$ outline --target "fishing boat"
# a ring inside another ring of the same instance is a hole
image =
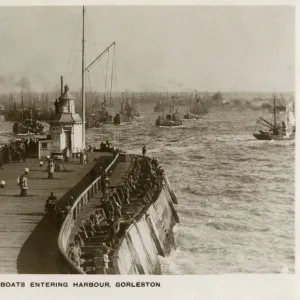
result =
[[[118,125],[124,122],[133,122],[131,121],[135,118],[133,117],[139,117],[139,110],[138,112],[137,106],[133,99],[132,100],[130,103],[128,99],[124,100],[123,96],[123,92],[122,95],[122,99],[121,108],[119,112],[119,113],[116,114],[114,118],[114,124],[117,125]]]
[[[273,117],[271,123],[262,117],[260,117],[257,121],[258,128],[258,132],[254,133],[254,137],[258,140],[277,140],[281,141],[288,140],[295,140],[295,132],[296,128],[295,123],[295,113],[294,104],[290,103],[284,107],[286,107],[285,116],[285,121],[281,121],[281,124],[277,119],[276,98],[277,97],[273,96]]]
[[[101,104],[101,108],[100,109],[96,109],[95,105],[94,105],[92,113],[88,116],[86,126],[86,128],[98,128],[104,123],[111,123],[113,118],[109,111],[106,107],[106,106],[105,102]]]
[[[168,98],[168,92],[166,95],[162,95],[162,94],[160,91],[157,95],[155,92],[155,98],[158,98],[154,107],[154,111],[157,112],[165,112],[166,108],[171,104],[169,99]]]
[[[24,109],[23,98],[23,94],[21,91],[21,119],[20,121],[16,121],[13,126],[13,130],[14,134],[18,135],[35,134],[35,135],[40,134],[44,134],[44,126],[34,118],[32,116],[32,111],[30,108],[28,111],[28,116],[29,118],[24,119]]]
[[[202,99],[203,98],[198,98],[197,93],[197,91],[195,97],[195,102],[192,104],[190,99],[190,111],[184,114],[184,119],[199,119],[204,115],[208,113],[207,96],[206,96]]]
[[[164,112],[165,108],[165,107],[162,102],[161,100],[160,102],[156,103],[155,108],[154,106],[154,111],[157,112]]]
[[[176,111],[174,111],[174,104],[170,106],[170,109],[169,113],[158,116],[157,120],[156,118],[155,126],[160,127],[166,127],[181,126],[182,124],[182,123],[179,112],[179,108],[176,109]]]
[[[60,266],[63,273],[80,274],[161,274],[159,256],[168,255],[175,244],[173,228],[180,220],[173,204],[179,204],[166,175],[156,160],[148,157],[125,153],[119,149],[115,149],[108,142],[100,147],[100,157],[92,170],[83,179],[86,185],[82,190],[76,192],[76,197],[68,209],[60,228],[58,239],[58,247],[62,258]],[[77,116],[78,122],[68,124],[71,128],[68,137],[72,145],[76,139],[78,146],[81,141],[81,154],[84,155],[85,147],[85,74],[89,68],[85,68],[85,9],[83,6],[82,69],[82,120]],[[64,119],[69,116],[67,112],[69,107],[75,112],[75,103],[67,88],[65,93],[61,96],[57,105],[59,119]],[[107,209],[108,202],[115,203],[114,201],[121,201],[121,214],[119,228],[116,236],[114,217],[107,214]],[[65,137],[60,129],[64,124],[56,122],[50,129],[54,138],[52,142],[57,144]],[[75,244],[79,244],[82,250],[81,261],[75,261],[69,254]],[[90,223],[94,215],[97,219],[97,227]],[[133,177],[138,186],[131,185]],[[151,180],[156,180],[158,184],[152,186]],[[75,135],[71,135],[76,126],[78,128]],[[65,144],[59,144],[60,148]]]
[[[0,106],[0,122],[6,121],[5,114],[5,107],[2,103]]]
[[[15,122],[13,126],[13,130],[14,134],[19,135],[30,134],[41,135],[45,133],[43,125],[35,120],[30,119],[26,119],[21,122]]]

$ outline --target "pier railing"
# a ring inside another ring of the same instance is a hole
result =
[[[85,274],[85,272],[72,261],[68,256],[67,251],[69,240],[71,234],[75,224],[81,212],[84,208],[89,202],[92,197],[97,193],[101,186],[101,176],[98,176],[77,198],[68,213],[61,227],[58,239],[58,247],[61,254],[62,260],[62,268],[64,273],[73,274]],[[118,159],[120,154],[118,152],[113,160],[105,170],[107,172],[114,167]]]

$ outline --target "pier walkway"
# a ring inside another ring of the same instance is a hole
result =
[[[50,221],[49,218],[44,217],[44,208],[45,202],[52,190],[57,199],[63,199],[70,196],[70,191],[73,187],[73,192],[77,193],[81,189],[80,184],[85,184],[89,180],[86,176],[92,169],[97,161],[105,166],[108,160],[112,155],[108,153],[94,153],[89,156],[89,162],[84,165],[74,162],[64,163],[65,171],[63,166],[61,171],[54,174],[54,179],[47,179],[48,175],[46,170],[47,166],[47,162],[40,168],[38,159],[29,159],[24,163],[12,163],[4,165],[4,170],[0,170],[0,181],[6,181],[5,188],[0,189],[0,273],[43,274],[60,274],[59,263],[60,256],[57,247],[57,239],[59,231]],[[29,188],[28,193],[29,197],[19,197],[20,190],[17,184],[17,177],[23,173],[25,168],[29,168],[28,184]]]

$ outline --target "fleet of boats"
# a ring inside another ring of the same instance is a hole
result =
[[[274,96],[272,103],[267,106],[265,101],[260,107],[261,110],[265,109],[272,112],[269,117],[258,117],[256,130],[253,135],[257,140],[281,140],[294,139],[295,129],[295,109],[293,103],[285,103],[283,96],[280,99]],[[21,93],[21,104],[18,109],[15,99],[10,107],[0,102],[0,121],[14,121],[13,133],[18,135],[29,134],[35,134],[40,135],[45,133],[43,122],[50,122],[54,114],[54,109],[48,105],[48,97],[43,99],[47,104],[38,108],[36,104],[25,107],[24,105],[22,91]],[[113,124],[118,125],[122,123],[131,123],[135,118],[140,116],[137,104],[133,97],[129,100],[127,96],[125,100],[122,92],[122,97],[120,102],[120,109],[113,115],[112,111],[111,98],[110,105],[107,105],[107,99],[104,93],[104,99],[101,103],[98,96],[91,109],[86,112],[86,128],[99,128],[104,124]],[[179,105],[175,107],[174,98],[169,99],[170,104],[168,112],[165,102],[157,102],[154,109],[158,114],[154,125],[158,127],[166,127],[181,126],[184,119],[199,119],[208,114],[211,107],[210,101],[213,98],[206,95],[199,97],[196,92],[194,101],[190,100],[189,110],[184,113],[180,112]],[[222,100],[222,106],[231,106],[231,101]],[[114,101],[114,108],[118,107],[117,98]],[[239,105],[243,100],[239,98]],[[12,96],[10,96],[9,100],[13,100]],[[268,108],[272,105],[272,109]]]

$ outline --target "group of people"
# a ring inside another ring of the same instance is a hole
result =
[[[60,205],[59,206],[57,197],[55,196],[53,192],[50,192],[50,196],[47,199],[44,207],[44,211],[46,215],[49,215],[53,217],[55,221],[58,225],[61,224],[67,215],[69,211],[73,205],[75,200],[73,196],[69,196],[71,197],[62,205]]]
[[[162,188],[164,172],[158,163],[157,159],[152,159],[145,157],[147,147],[143,146],[143,157],[139,158],[135,155],[131,166],[121,184],[116,188],[109,188],[111,172],[106,173],[103,168],[100,169],[102,194],[100,207],[91,214],[83,221],[77,233],[74,238],[74,242],[81,246],[85,246],[85,239],[105,230],[107,234],[107,238],[103,244],[107,248],[106,244],[113,249],[118,244],[120,236],[120,228],[121,220],[125,220],[127,216],[123,216],[122,207],[125,214],[127,209],[126,205],[131,203],[131,199],[138,199],[139,203],[147,207],[155,201]],[[101,267],[104,267],[104,273],[109,264],[109,257],[107,251],[102,252],[100,261]],[[75,245],[73,242],[70,246],[70,258],[80,267],[80,255],[74,255],[74,249]],[[75,252],[78,254],[77,249]]]
[[[25,162],[27,157],[33,152],[37,152],[38,146],[38,141],[34,139],[30,138],[31,139],[25,139],[13,141],[8,144],[6,144],[0,148],[0,168],[3,169],[4,164],[10,163],[13,162],[18,162],[22,161]]]
[[[119,151],[120,153],[120,149],[117,148],[113,146],[111,142],[107,141],[105,143],[103,142],[100,143],[100,148],[98,148],[98,149],[94,147],[93,150],[95,152],[109,152],[114,154],[115,156]]]

